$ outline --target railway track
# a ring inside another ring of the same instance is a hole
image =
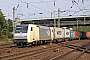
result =
[[[15,44],[11,43],[6,44],[0,45],[0,54],[8,52],[13,48],[16,47]]]
[[[78,48],[80,46],[68,45],[70,44],[66,45],[67,44],[63,45],[63,46],[71,48],[70,50],[66,49],[62,49],[62,51],[58,51],[55,53],[51,52],[53,53],[48,54],[47,53],[45,57],[45,54],[43,58],[42,57],[38,59],[41,60],[50,60],[51,59],[52,60],[59,57],[60,56],[64,56],[62,55],[67,54],[75,51],[77,47]],[[32,59],[31,58],[30,56],[27,60],[30,58],[31,60],[32,60],[37,60],[32,58]],[[77,51],[76,51],[76,52],[80,53]],[[63,60],[62,58],[61,60]],[[66,58],[65,60],[67,60]],[[60,47],[60,49],[61,49],[61,48]],[[75,53],[74,52],[74,54],[75,54]],[[56,57],[55,58],[55,56],[56,56]],[[34,56],[34,58],[35,58],[35,57]],[[53,57],[54,57],[54,58],[53,59]],[[25,59],[24,58],[24,60],[25,60]]]
[[[33,55],[44,52],[45,51],[51,50],[61,47],[58,45],[54,46],[51,46],[47,48],[39,49],[30,51],[15,53],[17,54],[12,54],[1,56],[0,57],[1,60],[14,59],[18,59],[22,57],[27,57],[25,56]],[[62,44],[64,43],[59,43]],[[10,50],[10,49],[9,48],[9,50]]]
[[[50,60],[51,58],[64,53],[65,51],[67,53],[71,51],[75,51],[73,49],[77,48],[77,46],[71,45],[70,45],[67,43],[60,43],[62,44],[58,44],[60,45],[58,48],[49,50],[48,51],[44,51],[30,56],[25,57],[27,58],[23,58],[20,60],[29,60],[27,59],[32,60]],[[71,46],[74,48],[69,47],[71,49],[67,49],[69,48],[67,47],[65,48],[64,46]],[[61,47],[60,46],[63,46],[63,49],[62,47]],[[60,50],[61,49],[63,50]],[[50,52],[51,52],[51,53],[50,54]]]
[[[78,47],[75,49],[65,53],[57,56],[51,59],[52,60],[76,60],[82,55],[86,52],[87,52],[88,49],[90,49],[90,42],[86,44],[85,44],[80,47]]]
[[[0,45],[0,49],[7,48],[14,47],[16,45],[12,43],[9,43],[7,44]]]
[[[23,60],[26,60],[22,58],[26,58],[26,57],[32,57],[36,55],[37,56],[38,55],[39,56],[40,53],[43,56],[43,55],[52,51],[54,53],[48,54],[47,56],[44,56],[43,58],[40,58],[41,60],[45,60],[45,57],[46,57],[47,59],[46,59],[47,60],[48,58],[47,57],[51,56],[56,53],[56,56],[57,56],[57,54],[63,51],[63,52],[67,52],[68,53],[69,51],[72,51],[78,47],[80,46],[73,44],[72,42],[70,43],[69,42],[67,43],[65,42],[65,43],[59,43],[59,44],[57,44],[55,46],[45,47],[40,49],[36,49],[36,50],[30,50],[30,51],[27,50],[23,52],[18,52],[18,53],[11,53],[7,55],[2,55],[2,56],[0,56],[0,58],[1,60],[10,60],[11,59],[12,60],[13,59],[14,60],[15,59],[16,60],[16,59],[22,59]],[[61,49],[61,46],[64,47],[62,48],[62,51],[60,49]],[[78,41],[73,43],[78,43],[79,44]],[[83,41],[81,45],[83,44]],[[52,59],[50,58],[49,60]],[[53,57],[55,57],[55,55]],[[32,58],[31,60],[33,60]],[[63,53],[60,53],[63,54]],[[65,47],[67,47],[65,48]],[[23,50],[23,48],[22,49]],[[67,51],[67,50],[69,50]],[[88,41],[87,41],[88,42]],[[85,42],[86,43],[86,42]],[[30,48],[31,49],[31,48]],[[69,49],[68,49],[69,48]],[[58,50],[59,49],[59,50]],[[60,51],[59,50],[60,50]],[[46,51],[47,51],[47,52]],[[60,55],[60,54],[59,54]],[[28,59],[27,59],[28,60]],[[30,59],[29,60],[30,60]]]
[[[8,59],[9,60],[16,59],[14,60],[19,59],[20,59],[20,58],[33,55],[44,52],[45,51],[51,50],[61,47],[57,45],[55,46],[54,46],[46,48],[36,50],[23,52],[18,53],[14,54],[7,55],[3,56],[0,56],[0,59],[3,60],[7,60]]]

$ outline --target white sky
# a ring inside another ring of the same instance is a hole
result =
[[[1,8],[3,13],[6,17],[6,19],[13,19],[13,7],[14,7],[18,10],[15,10],[15,18],[25,19],[25,20],[29,19],[44,18],[48,17],[49,19],[51,16],[51,12],[55,11],[58,11],[58,7],[61,11],[66,11],[64,12],[60,12],[60,16],[66,16],[73,15],[71,16],[86,15],[90,15],[90,0],[86,0],[82,3],[83,0],[73,0],[74,1],[76,2],[72,3],[72,0],[59,0],[55,0],[55,7],[54,4],[54,0],[0,0],[0,10]],[[55,12],[55,17],[59,16],[58,15],[58,14],[59,13]],[[44,14],[38,14],[42,12]],[[54,14],[52,14],[52,18],[53,16]],[[28,4],[28,8],[27,6]],[[18,5],[18,9],[17,7]]]

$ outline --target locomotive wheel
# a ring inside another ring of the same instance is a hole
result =
[[[20,44],[20,47],[24,47],[24,45],[22,41]]]
[[[24,46],[23,42],[19,42],[21,43],[17,43],[17,46],[20,47],[24,47]]]

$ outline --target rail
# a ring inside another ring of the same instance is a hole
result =
[[[60,58],[64,56],[73,52],[82,49],[81,47],[83,47],[84,46],[85,49],[78,55],[74,58],[72,60],[76,60],[90,48],[90,42],[83,45],[82,45],[83,46],[77,47],[74,50],[72,50],[63,54],[59,55],[49,60],[58,60]],[[69,46],[66,46],[66,47],[69,47]],[[86,47],[85,47],[86,46]],[[71,48],[71,47],[70,47]]]

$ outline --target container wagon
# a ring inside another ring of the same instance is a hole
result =
[[[64,34],[64,38],[63,36],[64,40],[64,41],[69,40],[70,40],[70,29],[63,28]]]
[[[90,32],[81,32],[81,34],[80,38],[83,39],[90,39]]]
[[[89,39],[90,39],[90,32],[86,32],[86,38]]]
[[[73,35],[74,39],[79,39],[80,35],[80,32],[76,31],[73,31]]]
[[[64,30],[62,28],[54,27],[50,27],[51,31],[52,31],[51,34],[52,41],[53,43],[57,43],[65,40],[63,39],[64,37]]]
[[[73,40],[74,39],[73,30],[70,29],[70,40]]]

